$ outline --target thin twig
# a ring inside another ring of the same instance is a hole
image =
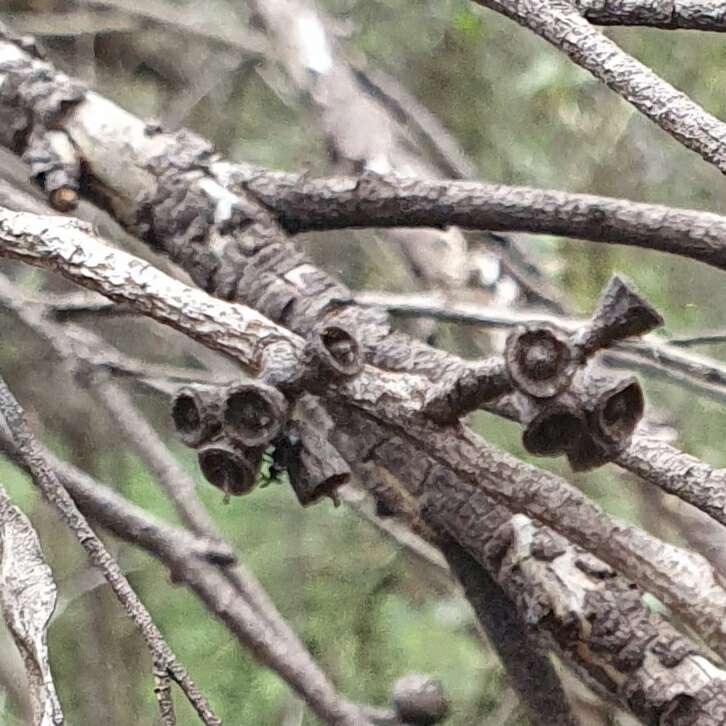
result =
[[[726,331],[716,330],[709,332],[705,332],[698,334],[682,336],[670,338],[666,341],[670,345],[680,347],[690,347],[700,345],[714,345],[726,343]]]
[[[227,557],[227,548],[222,552],[208,539],[195,537],[185,530],[180,530],[156,519],[112,490],[73,466],[40,447],[41,452],[82,511],[124,541],[140,546],[165,564],[176,581],[185,583],[195,592],[209,610],[223,622],[245,648],[249,649],[258,660],[269,667],[296,690],[321,720],[343,726],[366,726],[366,722],[358,720],[358,708],[339,695],[326,677],[315,667],[311,667],[311,656],[289,649],[288,643],[276,635],[251,607],[225,573],[231,563]],[[0,448],[18,464],[27,468],[14,442],[8,440],[0,426]]]
[[[171,681],[167,671],[163,668],[154,663],[153,671],[154,679],[154,691],[157,703],[159,714],[159,718],[162,726],[176,726],[176,718],[171,691]]]
[[[574,0],[574,5],[592,23],[604,25],[648,26],[663,29],[685,29],[720,32],[726,32],[726,2],[722,0],[653,0]]]
[[[36,485],[48,501],[53,504],[61,517],[86,551],[92,563],[102,571],[114,593],[143,636],[155,664],[164,669],[180,687],[194,708],[202,722],[210,726],[217,726],[221,723],[170,648],[154,623],[148,611],[129,584],[121,569],[105,546],[93,531],[80,511],[47,462],[27,424],[22,410],[2,378],[0,378],[0,411],[31,474]]]
[[[576,319],[523,309],[514,310],[456,300],[455,297],[423,293],[401,294],[382,293],[375,291],[362,291],[355,294],[356,303],[366,306],[379,307],[395,315],[406,317],[424,316],[447,322],[498,329],[509,329],[515,326],[536,323],[546,323],[568,332],[575,330],[579,324]],[[602,354],[605,362],[616,367],[628,369],[635,368],[676,385],[684,386],[720,402],[726,401],[726,367],[715,359],[682,351],[673,347],[669,341],[663,341],[654,336],[648,336],[643,341],[618,343]]]
[[[719,169],[722,173],[726,173],[726,125],[689,98],[662,79],[648,67],[631,57],[587,21],[568,0],[539,0],[535,3],[519,0],[471,0],[509,17],[546,40],[566,54],[574,62],[591,73],[682,144]]]

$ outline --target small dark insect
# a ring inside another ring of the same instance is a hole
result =
[[[281,475],[286,472],[290,478],[295,478],[299,469],[299,457],[302,444],[300,436],[292,430],[287,430],[272,442],[272,453],[267,455],[269,463],[268,473],[261,485],[263,487],[279,480]]]

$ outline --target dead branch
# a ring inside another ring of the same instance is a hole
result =
[[[238,625],[239,630],[246,633],[243,644],[254,642],[255,635],[269,628],[280,640],[279,648],[297,659],[300,680],[291,683],[310,703],[309,687],[300,688],[300,683],[315,684],[326,679],[304,647],[252,574],[238,563],[234,569],[228,566],[236,562],[236,556],[228,544],[224,542],[194,492],[194,483],[178,464],[153,430],[122,391],[98,375],[96,356],[87,350],[106,352],[107,347],[89,331],[81,330],[87,347],[82,351],[66,346],[67,325],[62,327],[43,319],[38,305],[23,306],[21,291],[0,276],[0,294],[6,303],[22,320],[45,338],[73,371],[83,368],[82,375],[91,380],[93,393],[115,419],[174,505],[181,518],[189,528],[214,550],[214,561],[225,565],[219,570],[238,591],[238,595],[247,601],[254,614]],[[279,658],[267,655],[267,662],[284,678],[287,672],[279,667]]]
[[[456,225],[465,229],[519,231],[566,236],[590,241],[628,245],[677,254],[726,270],[726,218],[709,212],[679,209],[591,195],[462,181],[435,181],[370,174],[360,177],[336,177],[325,179],[312,179],[305,175],[286,174],[242,165],[237,170],[237,183],[254,196],[271,212],[288,233],[361,227],[445,227]]]
[[[264,220],[240,226],[239,237],[231,236],[235,246],[225,248],[220,237],[216,238],[218,256],[214,265],[206,264],[194,270],[204,246],[199,244],[210,233],[214,234],[217,228],[212,222],[212,214],[205,232],[197,227],[189,241],[175,236],[187,232],[186,223],[175,214],[184,229],[180,229],[164,215],[176,208],[173,203],[167,210],[161,202],[166,198],[162,195],[148,211],[154,213],[143,218],[143,224],[136,229],[147,238],[162,242],[195,273],[197,279],[222,294],[231,295],[235,292],[278,319],[284,311],[289,326],[297,330],[310,330],[334,299],[339,300],[347,292],[315,270],[302,258],[291,252]],[[118,112],[105,103],[105,135],[93,127],[93,115],[88,103],[93,106],[99,99],[90,93],[72,114],[64,119],[64,129],[73,130],[74,139],[94,173],[94,182],[97,193],[120,183],[121,187],[113,196],[116,210],[131,226],[141,221],[131,211],[143,206],[142,192],[157,194],[156,186],[169,180],[158,167],[156,179],[148,170],[136,173],[135,161],[129,160],[123,180],[106,176],[110,170],[101,163],[102,159],[110,160],[112,153],[121,164],[130,147],[142,154],[146,148],[152,158],[159,156],[151,151],[170,140],[166,135],[154,134],[150,137],[127,115],[124,127],[124,143],[116,148],[109,137],[108,125]],[[358,329],[371,349],[371,358],[385,364],[391,371],[400,371],[389,375],[402,379],[400,372],[414,367],[423,374],[439,372],[455,361],[444,354],[438,354],[405,338],[391,335],[381,317],[361,315],[357,319]],[[212,208],[219,202],[220,219],[215,224],[230,224],[230,215],[255,214],[254,207],[246,200],[223,194],[224,186],[199,172],[200,166],[195,165],[194,175],[184,178],[192,170],[184,164],[175,166],[174,177],[177,184],[189,182],[201,194],[193,199],[198,205],[192,219],[199,221],[199,210]],[[416,492],[421,483],[416,472],[402,469],[395,461],[416,461],[416,455],[401,456],[403,446],[397,441],[395,446],[379,447],[374,458],[395,469],[398,476]],[[520,592],[506,570],[500,571],[489,561],[474,539],[468,539],[470,551],[475,549],[478,561],[487,561],[510,594]],[[436,513],[426,507],[425,514],[438,524],[455,533],[462,523],[453,512]],[[480,542],[495,542],[496,527],[490,530],[489,523],[477,519],[474,523],[479,530]],[[346,449],[344,440],[337,441],[339,446],[360,469],[361,448],[352,447],[353,435]],[[506,521],[512,517],[486,499],[485,511],[496,513]],[[581,650],[569,655],[587,668],[588,659]],[[340,430],[340,437],[356,432],[350,419]],[[229,166],[215,164],[215,173],[222,182]],[[255,282],[263,274],[264,290],[277,292],[264,297]],[[663,707],[648,700],[648,713],[660,713]],[[390,440],[390,432],[384,428],[381,432],[381,442]],[[548,567],[565,555],[559,553],[551,560],[547,559]],[[356,379],[339,388],[355,387]],[[232,227],[244,221],[244,217],[238,216]],[[609,602],[620,602],[615,593]],[[103,138],[103,144],[96,145],[93,140]],[[295,353],[286,344],[285,353]],[[196,147],[203,155],[209,153],[202,148]],[[457,478],[448,484],[456,487]],[[548,629],[547,623],[542,621],[541,626]],[[187,204],[192,199],[187,195],[185,199]],[[472,493],[466,491],[465,500]],[[366,379],[365,372],[358,378]],[[457,537],[465,538],[460,531]],[[587,633],[580,634],[587,639]]]
[[[99,538],[95,534],[78,508],[49,465],[28,427],[22,410],[3,381],[0,377],[0,411],[19,451],[21,457],[31,473],[34,482],[46,499],[57,509],[58,513],[86,551],[92,563],[102,571],[114,593],[143,636],[151,655],[154,666],[163,670],[178,684],[203,723],[214,726],[221,723],[165,641],[148,612],[131,587],[118,565]]]
[[[494,450],[470,434],[436,426],[421,418],[416,409],[421,398],[420,384],[413,375],[387,374],[367,369],[324,393],[336,423],[354,436],[356,450],[371,454],[402,480],[412,475],[409,494],[420,501],[423,515],[473,548],[475,540],[464,534],[472,525],[461,520],[462,508],[492,510],[489,498],[532,514],[540,520],[553,525],[591,551],[649,587],[701,631],[718,650],[722,647],[720,611],[726,606],[726,598],[706,562],[616,522],[563,481]],[[284,360],[294,368],[282,378],[293,381],[301,379],[295,369],[304,358],[304,347],[297,337],[241,306],[219,302],[198,291],[179,288],[179,283],[121,253],[104,248],[76,225],[60,225],[76,243],[61,245],[56,234],[45,232],[45,241],[33,224],[29,238],[23,240],[17,227],[7,234],[8,222],[21,222],[22,215],[16,214],[5,220],[4,251],[21,256],[25,244],[36,247],[27,257],[36,264],[45,256],[57,268],[102,292],[106,287],[114,297],[145,311],[203,341],[222,348],[246,363],[263,367],[271,348],[285,351]],[[262,353],[252,337],[276,343]],[[114,275],[107,281],[105,270],[113,258]],[[410,472],[411,461],[418,461],[423,470]],[[336,435],[336,443],[347,455],[345,443]],[[387,434],[374,433],[381,426],[387,427]],[[414,449],[401,459],[403,452],[412,445]],[[219,308],[212,317],[206,311]],[[280,359],[274,365],[280,375]],[[201,320],[201,330],[194,330]]]
[[[514,310],[457,300],[457,296],[426,293],[395,294],[372,291],[360,291],[353,296],[358,304],[380,308],[400,317],[424,316],[447,322],[507,330],[519,325],[548,324],[570,333],[581,321],[535,310]],[[603,362],[612,367],[645,372],[676,385],[685,387],[718,401],[726,401],[726,368],[715,359],[678,350],[676,341],[650,336],[641,341],[627,341],[615,343],[603,354]],[[718,342],[717,333],[712,340]]]
[[[726,31],[726,4],[720,0],[705,1],[701,0],[671,0],[665,3],[658,0],[574,0],[574,5],[592,23],[604,25],[618,25],[649,26],[664,29],[688,29],[721,32]]]
[[[565,53],[571,60],[591,73],[683,145],[698,154],[726,174],[726,125],[658,76],[649,68],[627,54],[580,15],[574,5],[566,0],[543,0],[534,5],[524,0],[472,0],[479,4],[505,15],[543,38]]]

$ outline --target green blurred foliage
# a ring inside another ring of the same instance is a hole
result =
[[[386,69],[436,115],[461,143],[484,180],[555,188],[726,212],[723,178],[542,41],[507,20],[462,0],[325,0],[324,7],[351,31],[345,48],[372,67]],[[199,494],[220,526],[341,690],[349,697],[373,704],[385,704],[392,681],[408,671],[428,671],[443,680],[453,701],[451,726],[485,723],[502,698],[503,674],[490,648],[482,646],[465,600],[441,589],[423,569],[348,510],[326,504],[301,511],[286,486],[275,485],[225,505],[220,494],[203,481],[189,452],[176,446],[178,457],[198,481]],[[175,103],[179,118],[234,158],[286,169],[327,170],[325,142],[314,115],[278,70],[245,60],[219,73],[207,91],[191,102],[180,103],[186,89],[150,57],[135,57],[134,38],[110,37],[94,42],[91,68],[80,44],[62,40],[49,44],[61,63],[134,112],[148,117],[161,116]],[[37,525],[64,598],[71,600],[50,628],[51,659],[69,724],[85,724],[103,706],[109,724],[153,723],[154,703],[148,658],[142,642],[104,586],[79,592],[73,577],[88,568],[78,548],[14,468],[0,460],[0,481]],[[186,590],[170,583],[164,569],[148,557],[109,539],[164,634],[227,724],[280,725],[291,704],[289,691],[273,673],[258,665]],[[523,244],[577,312],[588,312],[612,271],[623,271],[666,316],[666,333],[678,334],[720,325],[726,292],[711,268],[657,253],[553,238],[528,238]],[[174,522],[173,510],[138,461],[115,442],[113,422],[78,418],[75,407],[42,417],[43,388],[36,381],[68,380],[38,353],[39,342],[16,334],[24,346],[0,351],[0,365],[60,450],[148,510]],[[726,45],[720,35],[630,30],[607,30],[618,43],[719,116],[726,117],[726,101],[720,91]],[[409,289],[414,281],[384,237],[356,231],[339,237],[309,236],[301,241],[322,265],[354,287]],[[663,411],[679,433],[679,445],[717,466],[726,465],[724,408],[657,380],[645,379],[650,407]],[[642,489],[612,467],[574,477],[561,459],[535,461],[569,478],[615,515],[642,524],[649,505]],[[485,414],[476,414],[471,424],[493,443],[529,460],[521,445],[519,427]],[[151,28],[152,40],[201,68],[214,60],[202,44]],[[146,401],[147,409],[166,439],[173,441],[163,401]],[[456,351],[472,352],[469,332],[447,329],[441,340]],[[199,3],[200,13],[232,8],[246,18],[242,3]],[[61,2],[15,2],[16,9],[51,10]],[[186,706],[177,698],[180,725],[196,722]],[[22,362],[38,358],[38,373],[29,383]],[[0,702],[0,723],[15,724],[9,705]],[[659,533],[679,541],[676,529]]]

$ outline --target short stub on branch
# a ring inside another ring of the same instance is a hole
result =
[[[289,413],[289,403],[283,394],[274,387],[258,382],[249,382],[230,387],[227,391],[222,414],[225,432],[233,440],[238,441],[246,447],[256,447],[270,444],[280,433]]]
[[[47,129],[40,125],[36,125],[28,141],[23,158],[30,166],[33,179],[46,193],[52,207],[61,212],[70,212],[77,207],[79,199],[78,191],[80,186],[81,170],[80,158],[68,136],[62,131]]]
[[[566,334],[546,324],[517,326],[508,337],[505,349],[505,360],[508,374],[514,388],[536,398],[551,398],[566,389],[569,385],[576,369],[573,345]]]
[[[463,373],[456,371],[452,377],[445,376],[430,390],[422,412],[429,418],[441,424],[452,424],[464,415],[478,409],[483,404],[511,390],[511,384],[504,365],[500,360],[487,360],[467,365]]]
[[[575,334],[573,341],[578,352],[578,357],[583,360],[591,356],[596,352],[626,338],[643,335],[663,324],[663,319],[655,309],[635,291],[632,285],[619,276],[615,274],[601,293],[598,303],[589,323]]]
[[[199,448],[198,459],[201,470],[207,480],[228,495],[242,495],[247,494],[255,488],[264,450],[263,448],[244,448],[236,446],[227,439],[222,438]]]
[[[313,381],[317,385],[322,384],[343,378],[350,378],[361,372],[364,364],[363,352],[360,344],[353,332],[339,324],[324,323],[314,328],[311,332],[306,343],[305,356],[307,370],[305,374],[306,380]]]
[[[441,682],[426,675],[420,674],[409,674],[396,681],[392,689],[391,702],[398,719],[401,723],[413,726],[431,726],[444,720],[449,713],[449,702]]]
[[[190,385],[179,389],[172,402],[171,415],[177,433],[183,442],[189,447],[196,448],[217,436],[222,427],[222,418],[221,414],[224,394],[224,389],[216,386]]]

